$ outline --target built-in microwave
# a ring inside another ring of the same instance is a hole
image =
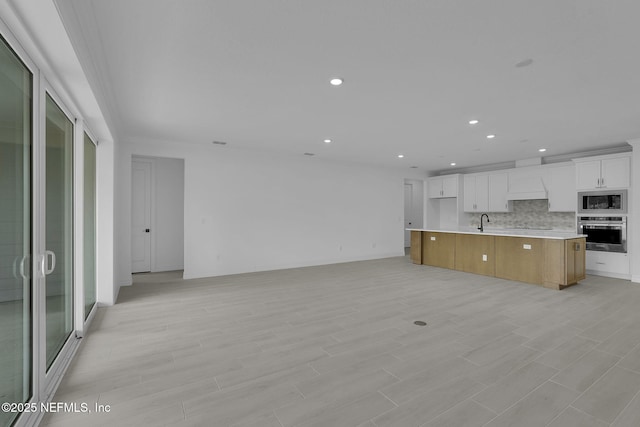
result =
[[[578,214],[605,214],[609,215],[614,214],[627,214],[627,190],[607,190],[605,191],[598,191],[578,192]]]

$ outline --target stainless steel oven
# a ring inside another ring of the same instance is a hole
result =
[[[608,190],[604,191],[598,191],[578,192],[578,213],[587,215],[596,214],[608,215],[625,214],[627,213],[627,190]]]
[[[625,253],[627,252],[627,216],[580,216],[578,219],[578,234],[582,234],[586,235],[586,250]]]

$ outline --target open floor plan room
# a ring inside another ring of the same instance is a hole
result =
[[[407,256],[377,260],[182,281],[180,272],[136,275],[133,287],[122,288],[117,305],[98,309],[92,328],[52,401],[108,405],[110,413],[48,414],[41,425],[52,427],[131,425],[204,426],[456,426],[597,426],[636,427],[640,422],[640,288],[623,280],[589,276],[579,285],[560,292],[517,282],[412,264]]]
[[[255,0],[0,0],[0,401],[0,427],[148,426],[279,427],[486,427],[639,427],[640,419],[640,58],[638,51],[640,1],[485,1],[451,1],[333,0],[311,1]]]

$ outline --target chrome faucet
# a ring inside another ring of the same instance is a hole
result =
[[[490,222],[488,215],[485,213],[484,212],[481,216],[481,220],[480,227],[478,227],[478,231],[479,229],[481,233],[482,232],[484,231],[483,219],[486,215],[487,223],[491,223]]]

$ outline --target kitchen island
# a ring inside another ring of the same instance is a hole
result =
[[[511,230],[495,229],[482,232],[469,228],[455,230],[411,229],[411,244],[410,257],[413,263],[427,265],[540,285],[549,288],[559,290],[574,284],[585,278],[585,236],[563,231],[531,230]]]

